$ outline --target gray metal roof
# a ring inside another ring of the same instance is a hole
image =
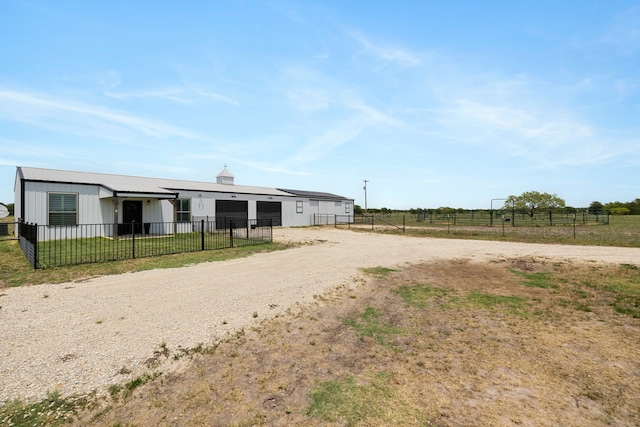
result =
[[[180,190],[187,191],[219,192],[224,193],[254,194],[291,197],[292,193],[285,192],[274,188],[251,186],[220,184],[209,182],[164,179],[88,172],[83,172],[23,167],[17,167],[17,173],[22,179],[32,181],[99,185],[111,191],[122,193],[134,193],[157,194],[161,196],[170,197]]]
[[[351,200],[351,199],[341,196],[329,193],[312,191],[299,190],[287,189],[283,189],[279,188],[278,190],[292,194],[301,197],[303,197],[315,200]]]

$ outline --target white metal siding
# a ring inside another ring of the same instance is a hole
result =
[[[19,219],[20,213],[22,212],[21,207],[22,207],[21,190],[21,181],[19,181],[18,176],[16,176],[16,180],[14,186],[14,204],[15,220]],[[17,232],[17,226],[16,228],[16,234]],[[24,214],[21,215],[24,216]]]
[[[189,190],[180,192],[179,198],[189,198],[191,202],[191,215],[197,217],[214,217],[216,210],[216,200],[248,200],[248,219],[257,219],[257,201],[281,202],[282,227],[310,225],[314,223],[314,215],[353,215],[353,206],[351,201],[320,201],[302,197],[261,194],[237,194],[237,198],[231,197],[233,193],[225,193]],[[103,186],[90,184],[69,184],[25,181],[24,201],[21,196],[20,182],[16,180],[15,191],[15,199],[16,207],[23,206],[24,221],[46,226],[48,222],[48,192],[73,193],[78,194],[78,224],[113,224],[113,200],[110,193]],[[126,200],[143,200],[143,221],[154,223],[173,221],[174,208],[170,201],[139,197]],[[122,223],[122,197],[118,207],[118,222]],[[297,204],[301,200],[304,212],[297,213]],[[350,213],[345,212],[346,203],[350,204]]]

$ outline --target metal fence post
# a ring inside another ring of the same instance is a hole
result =
[[[205,221],[203,218],[201,221],[201,250],[205,251]]]
[[[230,236],[229,234],[230,240],[230,245],[231,249],[234,245],[233,240],[233,220],[230,220],[229,223],[229,228]]]
[[[132,226],[131,230],[132,236],[132,258],[135,259],[135,221],[132,221],[131,226]]]
[[[33,237],[34,235],[34,270],[39,268],[38,267],[38,227],[37,222],[34,226]]]

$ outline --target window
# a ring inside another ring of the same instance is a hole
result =
[[[349,214],[351,210],[351,208],[350,210],[351,204],[349,203],[345,203],[345,213]]]
[[[48,204],[49,208],[48,217],[48,221],[49,225],[56,226],[77,225],[78,221],[78,210],[77,205],[78,195],[75,193],[48,193]]]
[[[191,218],[190,199],[177,199],[177,222],[190,222]]]
[[[296,213],[303,213],[303,201],[296,201]]]

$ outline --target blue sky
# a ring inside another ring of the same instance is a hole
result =
[[[628,1],[312,1],[30,1],[0,0],[0,202],[12,203],[16,165],[213,182],[226,163],[237,184],[331,192],[349,197],[364,208],[363,180],[367,180],[368,207],[401,209],[437,207],[488,208],[491,200],[530,191],[554,193],[576,208],[593,202],[630,201],[640,196],[640,3]]]

